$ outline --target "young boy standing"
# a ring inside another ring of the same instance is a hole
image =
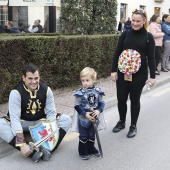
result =
[[[75,110],[78,112],[75,112],[73,119],[72,131],[76,131],[78,128],[79,136],[79,144],[78,149],[80,157],[84,160],[88,160],[90,155],[97,157],[101,157],[99,151],[95,148],[94,143],[95,145],[95,132],[93,124],[97,121],[98,126],[98,130],[99,129],[105,128],[105,124],[103,115],[102,113],[105,106],[105,102],[103,100],[103,95],[105,95],[103,91],[99,88],[94,86],[97,76],[97,74],[94,69],[89,67],[85,67],[80,73],[80,77],[82,84],[82,88],[78,89],[76,93],[74,94],[75,98]]]

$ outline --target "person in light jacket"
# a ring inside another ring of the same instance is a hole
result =
[[[166,14],[164,14],[162,18],[162,21],[161,26],[162,30],[165,34],[163,38],[163,53],[161,63],[161,71],[166,72],[170,71],[169,61],[170,53],[170,15]]]
[[[155,74],[158,75],[160,75],[160,73],[158,69],[159,59],[160,61],[160,47],[162,46],[163,42],[162,43],[163,37],[165,34],[162,32],[160,23],[160,19],[159,15],[155,14],[150,18],[151,24],[149,26],[149,32],[153,35],[155,42],[155,53],[156,69]]]

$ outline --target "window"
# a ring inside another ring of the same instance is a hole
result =
[[[28,26],[28,6],[14,6],[16,7],[11,7],[13,8],[12,12],[13,20],[14,25],[18,27],[19,25],[19,27],[24,26]]]
[[[121,3],[120,8],[120,21],[122,18],[126,19],[126,6],[128,5]]]
[[[140,5],[139,8],[140,10],[144,10],[145,12],[146,7],[142,5]]]
[[[8,7],[6,6],[0,6],[0,23],[1,25],[5,25],[5,22],[8,21]]]
[[[154,14],[158,14],[160,17],[160,7],[154,7]]]

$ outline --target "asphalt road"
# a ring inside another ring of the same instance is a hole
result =
[[[46,162],[41,161],[37,163],[32,162],[31,159],[21,156],[20,152],[15,152],[1,159],[0,160],[0,169],[5,170],[35,170],[39,169],[44,170],[48,169],[67,170],[80,170],[78,169],[85,170],[153,170],[166,170],[170,169],[170,129],[169,125],[170,119],[170,82],[157,88],[153,88],[147,93],[142,94],[141,103],[141,110],[139,118],[137,127],[138,131],[136,137],[131,139],[126,137],[130,124],[130,116],[129,109],[127,115],[126,128],[118,133],[112,133],[112,129],[118,121],[118,113],[116,105],[110,109],[106,110],[104,114],[107,125],[107,129],[99,132],[100,137],[103,150],[104,158],[96,158],[92,157],[87,161],[81,160],[78,155],[77,149],[78,139],[78,134],[69,132],[60,146],[56,152],[51,157],[50,161]],[[129,103],[128,104],[128,108],[130,108]]]

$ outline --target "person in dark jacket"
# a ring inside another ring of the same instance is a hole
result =
[[[24,23],[22,19],[19,19],[18,24],[18,28],[21,33],[29,33],[28,29],[29,27],[29,25],[25,24]]]
[[[170,57],[170,15],[168,14],[164,14],[162,17],[162,22],[161,24],[162,32],[166,33],[165,34],[163,38],[163,52],[161,62],[161,71],[166,72],[170,71],[169,59]]]
[[[0,25],[0,33],[7,33],[6,30],[6,28],[4,26]]]
[[[122,18],[118,25],[118,32],[121,34],[124,30],[125,32],[125,20],[126,19]]]
[[[20,33],[19,29],[15,26],[14,25],[12,21],[8,21],[7,24],[7,28],[9,31],[9,33]]]
[[[153,37],[151,33],[147,32],[147,16],[145,12],[137,9],[132,13],[132,29],[128,31],[123,32],[120,37],[117,46],[113,59],[112,64],[112,70],[111,77],[114,82],[116,82],[117,90],[117,95],[119,116],[119,120],[115,126],[112,131],[116,133],[125,128],[126,117],[127,111],[127,103],[128,97],[130,98],[131,116],[131,123],[127,137],[132,138],[136,136],[137,130],[137,121],[139,116],[140,110],[140,99],[142,92],[142,90],[145,85],[145,83],[149,83],[151,88],[156,83],[155,74],[155,42]],[[148,67],[149,65],[150,75],[148,79]]]
[[[128,19],[125,23],[125,30],[127,31],[131,29],[132,29],[130,17],[128,17]]]

